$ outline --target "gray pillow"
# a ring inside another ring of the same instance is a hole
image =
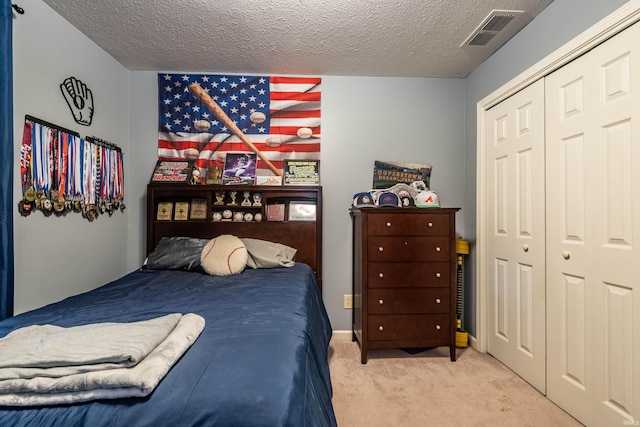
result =
[[[163,237],[154,250],[149,256],[145,268],[157,270],[173,270],[196,271],[203,272],[200,258],[202,250],[210,239],[204,239],[185,237]]]
[[[246,238],[241,238],[246,247],[248,254],[247,266],[254,269],[261,268],[288,267],[295,265],[295,257],[297,249],[278,243],[258,239]]]

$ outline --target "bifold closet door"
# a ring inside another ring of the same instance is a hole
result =
[[[636,24],[545,78],[546,93],[547,283],[547,396],[587,426],[619,426],[626,422],[637,423],[640,418],[640,42],[640,24]]]
[[[487,111],[487,175],[488,239],[487,270],[488,352],[510,368],[544,394],[545,390],[545,209],[544,186],[544,87],[541,79]]]

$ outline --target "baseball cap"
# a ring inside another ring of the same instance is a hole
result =
[[[356,207],[375,207],[374,201],[372,196],[370,193],[366,192],[355,193],[353,200],[353,206]]]
[[[432,191],[421,191],[415,198],[415,205],[418,207],[440,207],[439,201],[438,197],[436,193]]]
[[[379,195],[379,196],[377,200],[377,203],[379,207],[386,206],[399,207],[400,205],[399,196],[391,192],[384,192]]]

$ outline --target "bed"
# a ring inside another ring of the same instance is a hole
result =
[[[0,426],[80,426],[207,426],[335,426],[336,422],[331,401],[332,393],[327,353],[332,330],[322,300],[316,265],[296,261],[287,267],[246,268],[239,273],[222,276],[207,275],[200,266],[185,268],[141,268],[99,288],[0,322],[0,338],[30,325],[54,325],[65,328],[98,325],[106,323],[129,324],[179,313],[200,316],[204,321],[204,328],[148,395],[140,397],[105,398],[66,404],[48,404],[33,406],[0,406]],[[294,232],[282,235],[315,240],[316,229],[312,237],[294,231],[303,224],[292,221],[278,227],[290,227]],[[216,232],[206,228],[213,224],[203,222],[203,244]],[[182,239],[171,232],[164,231],[158,242]],[[242,240],[250,233],[257,241],[266,236],[261,232],[249,233],[244,228]],[[294,248],[295,241],[284,237],[280,243]],[[200,239],[189,236],[190,243]]]

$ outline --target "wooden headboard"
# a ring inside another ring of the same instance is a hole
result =
[[[147,255],[152,252],[162,237],[174,237],[178,236],[204,238],[211,238],[224,234],[231,234],[240,237],[261,239],[284,244],[297,249],[296,261],[308,264],[314,270],[321,290],[322,280],[322,186],[230,186],[171,184],[158,183],[147,185]],[[262,221],[234,221],[233,217],[236,213],[249,214],[254,218],[261,215]],[[232,212],[231,220],[217,220],[218,214],[222,215],[226,209]],[[283,211],[282,217],[272,221],[270,215],[279,210]],[[255,193],[260,193],[260,205],[255,205]],[[247,201],[244,192],[249,192]]]

